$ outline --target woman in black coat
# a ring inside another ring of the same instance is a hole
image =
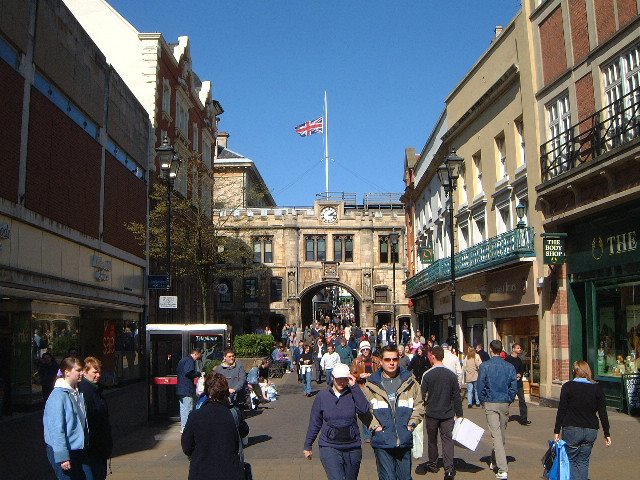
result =
[[[417,381],[420,382],[422,381],[422,377],[425,371],[431,368],[431,364],[427,357],[424,353],[424,347],[419,347],[409,363],[408,370],[412,371]]]
[[[89,436],[85,450],[94,480],[105,480],[107,475],[107,463],[112,454],[113,442],[107,402],[102,395],[102,388],[99,384],[102,363],[96,357],[87,357],[84,361],[84,375],[78,386],[79,391],[83,394],[86,406],[87,423],[89,428]]]
[[[239,433],[243,436],[248,435],[248,427],[239,414],[240,427],[238,428],[231,410],[229,399],[229,387],[226,378],[221,374],[213,372],[205,378],[205,390],[210,398],[197,410],[192,411],[188,418],[181,440],[183,452],[190,457],[189,480],[244,480],[244,468],[242,450]]]

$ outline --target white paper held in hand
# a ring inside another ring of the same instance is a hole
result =
[[[473,451],[475,451],[479,442],[483,435],[485,430],[468,419],[464,418],[459,418],[455,420],[453,432],[453,440],[465,447]]]

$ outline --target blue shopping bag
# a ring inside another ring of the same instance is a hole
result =
[[[566,441],[560,440],[556,442],[549,441],[550,447],[553,443],[553,447],[555,454],[555,458],[552,466],[547,475],[548,480],[570,480],[570,466],[568,456],[566,450]]]

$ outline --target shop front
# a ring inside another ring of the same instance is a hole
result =
[[[540,379],[541,373],[540,366],[539,343],[538,299],[535,281],[535,266],[530,262],[496,271],[487,277],[487,304],[488,314],[495,324],[497,338],[501,340],[506,353],[510,354],[514,344],[519,343],[522,348],[521,358],[525,366],[523,381],[525,392],[535,398],[540,398]]]
[[[595,378],[604,388],[608,405],[618,408],[624,408],[623,381],[626,375],[637,374],[640,364],[640,248],[638,244],[640,233],[640,207],[627,205],[623,208],[602,212],[586,221],[572,226],[567,232],[567,258],[570,287],[569,292],[570,350],[571,362],[585,358],[593,369]]]

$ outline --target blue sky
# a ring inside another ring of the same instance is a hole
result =
[[[409,145],[420,151],[444,107],[444,99],[489,46],[496,25],[507,25],[520,8],[520,0],[231,0],[109,0],[111,4],[141,32],[161,32],[170,43],[182,35],[190,36],[193,67],[201,79],[213,82],[214,95],[225,109],[219,128],[230,133],[230,148],[254,160],[280,206],[312,205],[316,193],[325,191],[323,136],[299,137],[292,127],[322,115],[324,90],[329,94],[330,192],[356,192],[360,201],[366,192],[403,192],[403,150]]]

